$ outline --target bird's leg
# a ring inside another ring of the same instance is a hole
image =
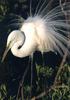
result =
[[[43,52],[41,52],[42,56],[42,66],[44,69],[44,57]],[[42,84],[42,88],[45,88],[45,80],[43,80],[45,78],[42,78]],[[44,77],[44,73],[43,71],[43,75]]]
[[[27,73],[29,69],[29,67],[30,59],[29,59],[27,67],[25,70],[25,71],[19,84],[18,92],[17,95],[16,100],[18,100],[18,97],[20,93],[20,91],[22,91],[23,87],[24,80]],[[21,92],[22,93],[21,96],[22,98],[23,96],[22,97],[23,93]]]
[[[44,53],[42,51],[42,67],[44,67]]]
[[[31,55],[31,87],[30,94],[30,98],[32,95],[32,87],[33,75],[33,52]]]
[[[44,69],[43,75],[44,79],[43,77],[44,81],[43,79],[43,86],[45,91],[46,87],[46,81],[45,70],[44,59],[44,53],[42,51],[42,66]]]

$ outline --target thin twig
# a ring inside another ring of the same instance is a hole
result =
[[[23,87],[22,85],[21,92],[21,96],[22,100],[24,100],[24,95],[23,91]]]
[[[47,92],[45,91],[41,93],[41,94],[37,96],[32,98],[31,100],[37,100],[48,94],[51,90],[59,89],[60,88],[64,88],[69,89],[68,86],[64,85],[55,85],[57,86],[52,85]]]

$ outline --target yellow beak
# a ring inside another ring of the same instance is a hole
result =
[[[3,62],[9,50],[9,47],[6,47],[6,48],[3,55],[1,62]]]

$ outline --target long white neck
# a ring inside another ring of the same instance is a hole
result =
[[[26,43],[25,41],[24,45],[22,41],[17,41],[19,42],[15,43],[11,49],[11,51],[14,56],[22,58],[30,55],[34,52],[34,46],[28,45],[27,41]],[[19,50],[19,45],[20,47],[22,43],[23,45]],[[32,48],[31,49],[31,47],[32,47]]]
[[[26,37],[24,42],[24,39],[22,38],[15,43],[14,44],[11,49],[11,51],[14,56],[22,58],[30,55],[36,50],[37,46],[37,45],[34,35],[33,37],[33,33],[29,32],[29,30],[23,33],[25,33],[25,37]],[[18,47],[22,46],[21,47],[21,48]]]

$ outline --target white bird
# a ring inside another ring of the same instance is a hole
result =
[[[64,18],[63,20],[64,15],[61,9],[60,5],[54,8],[48,12],[48,10],[47,12],[48,7],[49,6],[45,5],[46,1],[47,0],[45,0],[41,7],[39,9],[40,1],[36,9],[35,14],[30,16],[25,20],[24,21],[23,23],[22,21],[22,25],[20,29],[12,31],[9,35],[7,41],[6,49],[3,56],[2,61],[3,61],[6,55],[11,48],[11,50],[12,54],[17,57],[23,58],[24,57],[29,56],[35,52],[35,51],[39,51],[43,53],[44,52],[52,51],[56,52],[56,51],[60,53],[61,54],[65,53],[66,48],[67,50],[66,46],[68,42],[67,33],[67,28],[70,28],[70,25],[67,23],[66,22]],[[67,3],[62,5],[66,13],[67,11],[69,15],[70,13],[70,4],[69,2]]]

